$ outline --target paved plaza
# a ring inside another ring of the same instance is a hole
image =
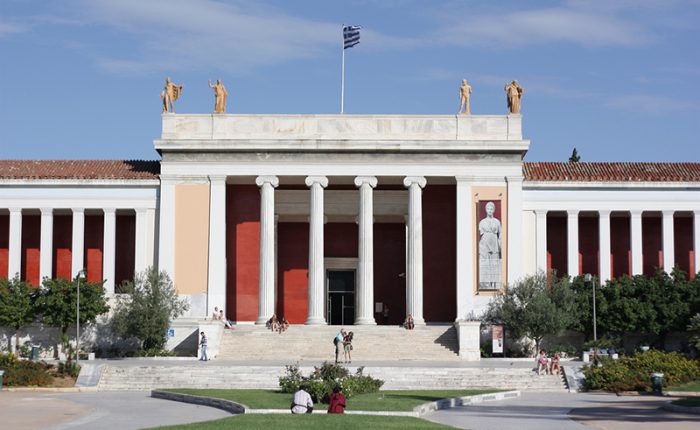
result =
[[[524,430],[537,429],[578,430],[591,428],[605,430],[649,430],[654,429],[675,430],[696,429],[700,423],[700,416],[674,413],[658,409],[668,399],[649,396],[637,396],[619,397],[614,395],[584,393],[564,395],[556,393],[525,393],[520,398],[486,403],[436,412],[425,416],[428,420],[465,429],[480,430],[511,429]],[[7,424],[14,430],[47,429],[55,430],[76,429],[126,430],[165,425],[196,422],[227,417],[228,413],[217,409],[151,398],[147,392],[40,393],[36,392],[5,392],[0,393],[0,422]]]

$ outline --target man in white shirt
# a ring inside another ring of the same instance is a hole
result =
[[[309,393],[303,389],[305,388],[300,386],[300,389],[296,392],[294,394],[291,410],[294,414],[312,413],[313,409],[313,402]]]

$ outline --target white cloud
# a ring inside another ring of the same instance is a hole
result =
[[[27,31],[28,27],[22,24],[5,20],[0,17],[0,37],[2,37],[13,34],[20,33]]]
[[[145,1],[135,0],[122,0],[117,2],[104,0],[80,1],[80,10],[86,20],[100,25],[104,25],[132,35],[137,39],[137,52],[127,57],[105,55],[97,61],[105,69],[116,72],[166,71],[176,69],[215,68],[236,72],[246,71],[255,67],[317,56],[326,49],[339,46],[340,25],[289,16],[275,9],[258,5],[242,7],[235,3],[222,3],[217,1],[163,0]]]
[[[642,24],[617,16],[614,12],[589,10],[566,6],[541,9],[492,11],[459,14],[459,21],[454,21],[446,28],[437,32],[435,36],[437,40],[443,43],[465,46],[486,46],[500,48],[516,47],[549,43],[567,43],[591,47],[602,46],[632,46],[644,44],[653,39],[653,33]]]

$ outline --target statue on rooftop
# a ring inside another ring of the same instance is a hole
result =
[[[168,76],[163,90],[161,93],[161,96],[163,104],[163,108],[162,112],[173,112],[173,102],[179,98],[182,93],[184,86],[173,84]]]
[[[220,79],[218,79],[216,84],[212,86],[211,80],[209,80],[209,87],[213,89],[215,96],[215,113],[225,113],[226,109],[226,102],[228,94],[226,89],[224,85],[222,84]]]
[[[470,114],[470,95],[472,91],[472,87],[468,84],[465,78],[462,82],[460,89],[460,104],[459,113]]]
[[[507,102],[509,110],[511,114],[519,114],[521,110],[521,99],[523,92],[523,88],[518,84],[517,80],[513,80],[511,83],[506,85],[505,89],[507,96]]]

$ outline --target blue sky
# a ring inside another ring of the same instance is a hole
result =
[[[700,161],[700,101],[700,0],[515,1],[363,0],[352,1],[74,0],[55,1],[3,0],[0,6],[0,159],[157,159],[152,142],[160,133],[160,92],[166,75],[186,87],[174,110],[181,113],[209,113],[214,101],[206,80],[222,79],[229,92],[229,113],[339,113],[341,23],[363,25],[361,44],[346,51],[346,114],[454,114],[459,107],[458,90],[461,79],[467,78],[473,87],[472,114],[506,114],[504,83],[517,78],[525,90],[522,103],[524,136],[532,141],[528,161],[565,161],[576,146],[584,161]]]

